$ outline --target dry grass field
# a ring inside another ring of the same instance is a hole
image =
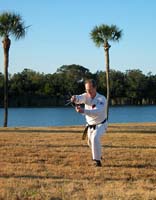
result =
[[[94,167],[91,158],[91,153],[86,141],[81,140],[82,132],[84,127],[80,126],[62,127],[58,127],[14,128],[0,128],[0,200],[152,200],[156,199],[156,123],[132,123],[128,124],[110,124],[107,133],[102,138],[102,150],[103,154],[102,167],[98,168]]]

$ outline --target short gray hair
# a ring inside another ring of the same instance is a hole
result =
[[[93,79],[87,79],[86,81],[85,79],[85,84],[90,83],[91,83],[94,88],[98,87],[97,86],[96,81]]]

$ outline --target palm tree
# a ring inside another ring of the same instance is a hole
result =
[[[109,69],[110,69],[109,64],[109,48],[111,47],[109,43],[109,41],[119,41],[119,40],[122,36],[122,30],[119,30],[119,28],[117,26],[113,25],[110,26],[103,24],[102,25],[94,27],[90,34],[91,36],[91,38],[95,44],[95,45],[99,47],[102,46],[104,47],[105,54],[106,66],[106,74],[107,92],[107,118],[108,120],[109,110],[110,92],[110,86]]]
[[[16,38],[14,39],[19,39],[25,36],[27,27],[24,26],[24,23],[20,15],[18,14],[7,12],[2,12],[4,13],[0,14],[0,35],[3,39],[2,41],[3,45],[4,55],[4,127],[7,127],[8,117],[8,75],[9,57],[9,50],[11,43],[11,41],[9,37],[12,36]]]

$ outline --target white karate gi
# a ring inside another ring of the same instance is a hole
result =
[[[105,133],[108,125],[107,120],[105,123],[101,123],[106,119],[106,98],[102,95],[96,92],[96,96],[94,98],[88,97],[87,93],[85,93],[81,95],[75,95],[76,100],[75,103],[78,104],[85,104],[84,111],[85,118],[88,125],[96,125],[95,131],[93,128],[88,128],[88,133],[87,131],[88,137],[88,143],[91,148],[92,154],[92,159],[95,160],[101,160],[101,149],[100,138],[103,133]]]

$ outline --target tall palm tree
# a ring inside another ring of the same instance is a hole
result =
[[[16,39],[19,39],[25,36],[26,32],[26,28],[24,25],[24,23],[21,16],[18,14],[13,13],[9,12],[2,12],[4,13],[0,14],[0,37],[2,37],[3,38],[2,43],[3,43],[4,57],[4,127],[7,127],[8,117],[8,75],[9,57],[9,51],[11,43],[11,41],[9,37],[12,36]]]
[[[109,50],[111,46],[110,47],[109,41],[119,41],[119,40],[122,36],[122,30],[118,30],[120,29],[115,25],[107,26],[109,25],[102,24],[102,25],[94,27],[90,34],[91,36],[91,38],[95,44],[95,45],[99,47],[102,46],[104,47],[105,54],[106,66],[106,74],[107,92],[107,118],[108,120],[109,110],[110,92],[110,83],[109,72],[110,68],[109,63]]]

